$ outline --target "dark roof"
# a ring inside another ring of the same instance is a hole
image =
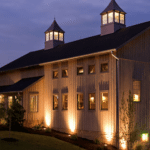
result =
[[[34,66],[38,65],[42,63],[43,63],[65,59],[73,57],[80,56],[93,53],[111,49],[116,49],[121,46],[129,40],[144,30],[146,30],[149,26],[150,28],[150,21],[148,22],[147,22],[132,26],[120,29],[114,33],[106,35],[101,36],[99,35],[87,38],[72,42],[57,46],[52,49],[46,50],[42,50],[31,52],[23,56],[4,66],[0,68],[0,72],[5,71],[17,69],[25,67]]]
[[[108,11],[117,10],[117,11],[126,13],[126,12],[122,10],[116,2],[115,0],[111,0],[111,1],[107,7],[106,8],[101,14],[108,12]]]
[[[56,21],[55,19],[52,24],[45,32],[52,31],[56,31],[65,33],[59,26]]]
[[[0,86],[0,93],[15,92],[21,92],[26,88],[32,84],[37,81],[41,78],[43,77],[41,76],[37,77],[27,78],[24,78],[12,85],[4,86]]]

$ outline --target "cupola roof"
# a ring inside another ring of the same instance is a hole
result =
[[[53,22],[51,25],[45,32],[52,31],[56,31],[65,33],[59,26],[56,21],[55,18]]]
[[[122,10],[116,2],[115,0],[111,0],[111,1],[107,7],[106,8],[101,14],[105,13],[109,11],[116,10],[120,12],[122,12],[126,14],[126,12]]]

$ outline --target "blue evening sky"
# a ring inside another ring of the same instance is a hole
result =
[[[106,8],[110,1],[111,0],[0,0],[0,67],[5,65],[14,60],[26,54],[26,53],[44,48],[44,39],[45,41],[44,33],[46,29],[50,26],[53,21],[55,16],[57,22],[60,26],[65,32],[65,43],[92,36],[100,34],[100,23],[101,25],[100,13]],[[127,13],[126,18],[126,25],[129,26],[143,22],[150,21],[150,0],[116,0],[119,6]]]

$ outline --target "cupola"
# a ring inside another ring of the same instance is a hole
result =
[[[123,11],[116,2],[115,0],[111,0],[111,1],[104,11],[100,14],[101,16],[101,36],[113,33],[122,28],[126,27],[125,22],[125,18],[126,12]]]
[[[59,45],[64,44],[64,34],[65,32],[60,28],[55,19],[54,20],[52,24],[45,32],[45,50],[53,48]]]

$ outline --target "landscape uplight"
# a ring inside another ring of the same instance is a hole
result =
[[[142,141],[144,142],[148,142],[148,133],[143,133],[142,136]]]

